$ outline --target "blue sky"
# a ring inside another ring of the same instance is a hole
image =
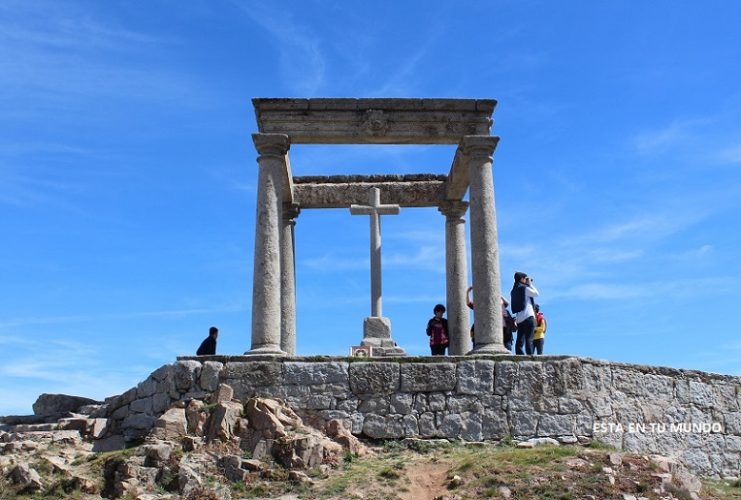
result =
[[[741,344],[734,318],[741,300],[739,255],[741,204],[741,6],[738,2],[614,1],[329,2],[175,1],[121,2],[4,0],[0,10],[0,414],[27,413],[38,394],[59,392],[99,398],[122,392],[180,354],[192,354],[212,324],[220,327],[219,353],[240,354],[249,349],[256,179],[253,97],[450,97],[498,99],[493,133],[501,137],[494,164],[503,289],[508,291],[514,270],[534,275],[549,324],[545,352],[741,375]],[[296,221],[299,354],[343,354],[362,338],[362,319],[369,314],[368,221],[345,210],[304,211]],[[383,217],[384,314],[391,319],[394,339],[411,354],[427,354],[424,327],[435,303],[444,301],[444,219],[435,209],[403,209],[398,216]],[[329,147],[296,145],[290,151],[294,175],[357,173],[448,173],[455,148],[399,146]]]

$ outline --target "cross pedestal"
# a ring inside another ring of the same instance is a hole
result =
[[[391,336],[391,324],[389,319],[382,316],[381,246],[380,215],[395,215],[399,213],[400,209],[398,205],[382,205],[380,201],[380,189],[373,187],[369,193],[369,205],[351,205],[350,210],[352,215],[370,215],[371,304],[371,316],[364,319],[363,328],[363,339],[360,345],[373,347],[374,355],[386,356],[405,355],[404,350],[396,345]]]

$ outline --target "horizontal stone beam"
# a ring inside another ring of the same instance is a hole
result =
[[[260,132],[288,134],[293,144],[457,144],[464,135],[489,135],[493,121],[491,117],[497,101],[490,99],[354,99],[350,98],[332,99],[269,99],[259,98],[253,100]]]
[[[445,196],[446,200],[462,200],[470,184],[470,172],[467,163],[464,159],[460,146],[456,150],[456,151],[448,177]]]
[[[445,176],[430,176],[426,178],[415,180],[402,179],[405,176],[336,176],[332,177],[312,177],[310,181],[300,177],[294,177],[293,194],[293,200],[301,209],[318,208],[347,208],[352,204],[367,204],[369,190],[374,187],[381,189],[381,203],[386,204],[394,204],[403,207],[437,207],[443,199],[445,188]]]

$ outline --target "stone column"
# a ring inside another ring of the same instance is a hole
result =
[[[295,275],[295,238],[294,234],[295,220],[300,212],[299,206],[295,204],[284,203],[282,215],[281,244],[281,332],[280,349],[290,356],[296,356],[296,298]]]
[[[259,165],[253,283],[252,314],[252,343],[247,355],[286,355],[281,349],[281,266],[280,230],[282,215],[282,187],[284,172],[287,168],[286,157],[290,144],[288,136],[283,134],[258,134],[253,134],[253,141],[260,156],[257,160]]]
[[[446,292],[447,316],[450,333],[449,355],[464,355],[470,350],[470,330],[469,313],[465,299],[465,291],[468,285],[465,233],[465,222],[463,217],[468,207],[468,203],[460,201],[444,201],[438,209],[446,218],[445,244],[446,250]]]
[[[501,294],[498,247],[492,166],[493,160],[492,155],[500,138],[489,136],[464,136],[460,145],[470,171],[470,197],[471,243],[476,347],[469,354],[509,354],[503,345]]]

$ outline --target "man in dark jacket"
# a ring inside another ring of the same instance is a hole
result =
[[[197,351],[197,355],[214,355],[216,352],[216,346],[218,334],[218,329],[212,326],[209,330],[209,335],[201,344]]]

